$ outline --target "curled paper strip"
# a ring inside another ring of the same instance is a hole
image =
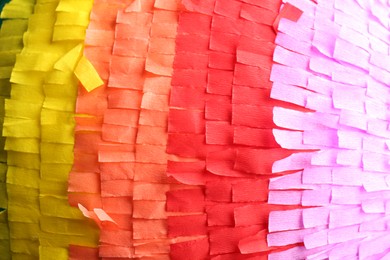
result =
[[[388,4],[383,2],[349,1],[334,0],[315,3],[308,1],[288,1],[304,12],[298,20],[280,19],[273,59],[275,63],[270,77],[273,82],[271,97],[307,108],[310,112],[275,107],[274,111],[274,123],[284,130],[274,129],[275,140],[284,148],[302,150],[273,164],[272,172],[296,171],[289,175],[271,179],[269,186],[269,199],[280,205],[296,205],[299,209],[271,212],[269,219],[269,234],[267,238],[269,246],[281,246],[301,244],[288,250],[270,255],[270,259],[326,259],[347,259],[351,258],[368,259],[386,259],[390,254],[390,246],[388,242],[388,188],[389,153],[387,144],[389,136],[388,123],[388,79],[389,71],[388,23],[389,19]]]

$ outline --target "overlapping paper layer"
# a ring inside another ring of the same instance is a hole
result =
[[[274,129],[275,139],[282,147],[301,151],[274,163],[272,172],[296,171],[289,175],[271,180],[269,187],[269,201],[279,204],[301,206],[301,209],[271,212],[269,220],[269,234],[267,238],[269,246],[282,246],[300,243],[300,245],[283,252],[272,254],[269,259],[387,259],[390,255],[388,216],[389,208],[389,133],[388,112],[390,75],[389,64],[389,7],[387,2],[377,1],[332,0],[328,1],[288,1],[304,12],[298,21],[282,19],[279,24],[275,50],[273,58],[276,64],[272,67],[271,80],[274,81],[270,96],[312,110],[306,112],[276,107],[273,112],[275,125],[285,129]]]

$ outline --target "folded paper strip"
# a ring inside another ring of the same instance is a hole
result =
[[[295,173],[272,179],[269,185],[269,200],[276,204],[302,206],[298,209],[270,212],[268,245],[278,247],[300,243],[287,251],[271,254],[269,259],[386,259],[390,257],[389,230],[389,155],[389,87],[390,82],[389,29],[389,7],[386,1],[320,0],[316,3],[308,1],[287,1],[304,12],[297,21],[281,19],[278,28],[271,79],[273,83],[271,94],[272,98],[292,103],[311,110],[307,112],[275,107],[273,119],[275,124],[283,129],[275,129],[273,133],[277,142],[286,149],[303,150],[274,163],[271,170],[275,173],[290,171]]]

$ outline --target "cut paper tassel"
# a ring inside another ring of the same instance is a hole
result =
[[[77,90],[76,69],[81,58],[86,25],[88,24],[92,1],[75,2],[67,0],[55,1],[45,1],[36,2],[18,1],[22,5],[24,12],[34,7],[35,12],[28,19],[28,29],[23,37],[25,45],[21,53],[16,56],[16,62],[11,75],[11,97],[5,100],[5,115],[3,133],[6,137],[5,148],[8,153],[7,185],[9,226],[10,230],[12,258],[19,259],[52,259],[54,255],[59,259],[66,259],[68,255],[68,248],[71,243],[82,246],[95,246],[97,242],[97,231],[93,223],[88,223],[79,210],[69,207],[67,199],[67,178],[73,163],[74,123],[74,109]],[[12,13],[17,9],[11,7]]]
[[[304,12],[298,20],[281,19],[278,28],[271,79],[273,83],[270,97],[312,110],[307,112],[275,107],[273,111],[273,121],[280,129],[274,129],[273,133],[277,142],[286,149],[302,150],[272,164],[273,173],[291,171],[295,173],[271,179],[269,186],[269,200],[281,205],[296,205],[299,209],[270,212],[268,229],[271,233],[267,237],[268,245],[276,247],[299,244],[291,249],[270,255],[269,259],[387,259],[390,255],[388,218],[389,200],[389,148],[388,144],[389,132],[388,121],[389,85],[389,7],[387,2],[343,0],[324,1],[320,0],[315,3],[308,1],[287,1]]]
[[[194,259],[266,259],[268,254],[273,248],[266,245],[268,215],[271,210],[293,208],[288,206],[271,205],[267,203],[268,184],[273,162],[290,154],[280,147],[273,138],[272,107],[284,103],[270,99],[270,74],[275,35],[273,27],[277,17],[281,1],[235,1],[215,0],[198,2],[186,0],[182,2],[186,9],[180,13],[170,103],[168,130],[168,150],[170,154],[168,166],[168,175],[186,185],[182,188],[167,192],[168,232],[170,237],[184,240],[171,245],[170,259],[186,259],[189,254]]]

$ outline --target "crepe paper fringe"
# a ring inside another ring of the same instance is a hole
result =
[[[177,1],[135,1],[126,7],[119,5],[109,5],[105,3],[95,3],[90,27],[87,31],[87,42],[86,55],[92,57],[92,62],[106,82],[104,87],[88,93],[80,90],[77,112],[85,115],[78,118],[78,126],[76,132],[75,163],[69,186],[71,204],[75,205],[79,204],[85,215],[96,220],[101,230],[100,244],[98,253],[100,257],[118,257],[130,259],[136,257],[156,257],[163,259],[168,257],[169,245],[166,228],[165,192],[171,188],[166,177],[167,156],[165,152],[167,138],[166,129],[168,109],[168,98],[174,51],[174,39],[176,34],[177,12]],[[93,18],[100,18],[109,9],[109,14],[103,22]],[[79,177],[83,175],[84,184],[80,183]],[[114,29],[111,25],[114,20],[116,24]],[[84,159],[77,162],[77,158]]]
[[[102,228],[102,235],[99,253],[100,257],[120,257],[128,259],[154,254],[149,250],[142,251],[150,245],[150,239],[155,238],[159,239],[164,238],[164,227],[159,220],[150,220],[149,225],[145,225],[138,215],[142,213],[139,208],[140,202],[136,200],[153,193],[151,187],[146,184],[138,183],[144,173],[141,169],[140,164],[142,156],[141,152],[142,146],[137,143],[140,129],[139,121],[143,100],[145,96],[143,92],[145,79],[145,71],[149,40],[153,18],[154,1],[135,1],[130,5],[119,11],[117,15],[113,53],[110,65],[110,73],[108,85],[108,107],[103,117],[102,140],[115,143],[111,146],[99,151],[99,161],[104,173],[102,173],[102,196],[107,208],[111,211],[120,208],[123,212],[112,212],[111,217],[119,224],[115,230]],[[154,245],[157,254],[160,253],[161,245]],[[120,242],[116,240],[117,235],[123,238]],[[128,35],[127,31],[134,32]],[[119,173],[118,169],[122,169]]]
[[[92,1],[77,2],[63,0],[55,1],[19,2],[24,12],[35,9],[29,20],[28,29],[24,36],[25,47],[17,56],[10,80],[12,84],[10,98],[5,100],[5,115],[3,133],[6,138],[5,148],[8,152],[7,190],[9,199],[8,206],[12,259],[28,259],[35,258],[50,259],[54,255],[60,259],[68,257],[68,247],[71,242],[81,245],[91,246],[96,244],[97,236],[95,227],[87,224],[81,213],[76,209],[70,208],[67,202],[67,177],[73,163],[73,150],[74,106],[77,90],[76,71],[81,68],[85,69],[82,63],[82,45]]]
[[[268,253],[274,249],[267,246],[266,241],[268,215],[271,210],[289,208],[284,206],[271,205],[267,203],[268,181],[273,162],[290,154],[279,147],[272,137],[272,107],[282,103],[269,98],[271,84],[269,80],[275,36],[273,26],[278,15],[280,5],[280,1],[182,1],[185,10],[180,13],[170,104],[168,131],[168,151],[172,156],[168,164],[168,174],[186,186],[167,192],[168,226],[169,236],[178,239],[178,243],[171,244],[171,259],[185,259],[188,254],[195,259],[228,259],[267,258]]]
[[[137,16],[140,11],[139,6],[149,13],[151,20],[149,32],[145,34],[146,37],[135,35],[135,38],[147,40],[147,53],[143,58],[145,63],[143,67],[142,97],[140,105],[135,151],[135,161],[133,191],[133,234],[135,255],[139,257],[146,257],[162,259],[169,259],[170,244],[171,240],[167,236],[166,192],[175,188],[175,182],[166,176],[167,160],[166,146],[168,139],[167,129],[168,119],[168,106],[171,83],[172,69],[175,51],[175,42],[178,19],[178,0],[162,0],[144,1],[134,1],[125,11],[132,10]],[[151,7],[146,9],[147,4]]]
[[[12,69],[15,63],[16,56],[21,50],[23,46],[23,41],[22,36],[27,29],[28,17],[32,14],[34,1],[30,1],[30,6],[27,1],[24,6],[17,2],[19,1],[0,1],[0,9],[5,11],[1,11],[1,19],[0,40],[1,44],[0,55],[0,92],[1,100],[0,104],[3,108],[5,98],[9,98],[11,86],[10,79]],[[5,138],[1,137],[0,145],[1,149],[0,156],[0,208],[4,209],[0,213],[0,251],[3,259],[11,259],[10,240],[8,222],[8,213],[6,209],[8,208],[8,202],[6,185],[7,159],[7,155],[4,149],[5,142]],[[0,128],[2,133],[2,131],[5,112],[2,108],[0,118]],[[26,8],[29,13],[25,14]]]
[[[5,8],[1,17],[10,18],[3,24],[0,34],[1,80],[0,93],[5,99],[4,134],[9,166],[0,158],[9,199],[2,193],[0,205],[9,209],[12,258],[17,259],[97,259],[101,258],[200,259],[343,259],[347,258],[376,259],[389,257],[388,213],[388,135],[387,112],[389,75],[388,22],[387,3],[347,0],[321,1],[293,0],[283,5],[278,1],[227,0],[183,1],[184,8],[178,17],[179,2],[160,0],[95,2],[89,20],[92,1],[46,0],[37,3],[29,24],[23,51],[14,58],[22,49],[22,34],[27,28],[27,20],[33,11],[34,2],[12,1],[9,6],[15,5],[23,8]],[[9,252],[7,216],[2,213],[0,223],[0,251]],[[77,101],[77,124],[74,142],[74,112],[78,80],[80,85]],[[86,222],[84,216],[94,219],[101,229],[99,249],[97,229],[91,221]],[[86,50],[82,49],[87,26]],[[275,64],[271,74],[272,54]],[[277,177],[269,180],[272,171]]]
[[[310,113],[275,107],[274,112],[274,123],[285,130],[274,129],[275,140],[283,147],[302,151],[274,163],[272,172],[295,171],[295,173],[271,180],[269,199],[281,205],[297,205],[305,208],[286,211],[272,211],[269,218],[268,245],[277,247],[298,243],[302,244],[280,253],[271,254],[269,259],[387,259],[390,255],[390,249],[388,228],[389,196],[388,174],[389,170],[389,136],[388,112],[390,75],[389,66],[389,5],[383,1],[363,1],[345,0],[321,1],[317,4],[307,1],[288,1],[304,12],[297,22],[285,19],[280,21],[274,55],[275,64],[270,77],[273,82],[271,97],[311,109]]]
[[[54,65],[54,69],[48,74],[43,87],[45,98],[41,112],[41,179],[48,178],[40,184],[41,196],[51,196],[57,199],[50,202],[52,208],[56,204],[57,210],[53,213],[47,214],[55,218],[47,219],[47,232],[56,234],[47,237],[47,242],[41,239],[40,258],[50,257],[57,252],[62,252],[64,256],[68,254],[68,246],[72,244],[83,246],[97,246],[98,238],[98,231],[94,225],[85,220],[77,209],[68,206],[66,187],[69,173],[72,169],[73,161],[74,132],[75,124],[74,118],[78,81],[81,81],[88,91],[100,85],[101,80],[90,66],[88,61],[83,55],[83,44],[85,37],[85,29],[89,22],[89,18],[93,0],[78,1],[60,0],[56,9],[56,19],[52,37],[53,43],[62,46],[65,50]],[[43,194],[45,185],[48,185],[47,194]],[[56,151],[58,155],[50,155],[49,151]],[[56,172],[54,176],[53,172],[54,168]],[[57,225],[69,227],[64,228]],[[42,209],[42,199],[40,203]],[[42,153],[46,150],[47,154]]]
[[[74,164],[71,172],[69,176],[68,189],[68,197],[70,205],[84,210],[84,214],[96,220],[101,228],[102,222],[106,222],[103,217],[105,213],[102,209],[112,215],[105,200],[101,198],[102,194],[101,180],[104,176],[99,164],[99,147],[104,144],[101,136],[103,119],[104,114],[107,107],[107,84],[109,76],[109,70],[115,34],[115,24],[118,10],[123,9],[126,5],[125,1],[105,1],[95,0],[91,11],[90,22],[86,31],[85,46],[84,52],[86,56],[97,71],[103,81],[103,86],[89,92],[81,84],[79,88],[76,106],[76,126],[75,131]],[[91,248],[75,246],[70,246],[69,251],[70,259],[99,259],[99,248]],[[118,207],[111,207],[114,212],[123,212],[127,209],[122,206]]]
[[[2,9],[1,18],[4,19],[1,29],[0,35],[1,45],[0,57],[1,64],[2,76],[0,82],[1,104],[2,108],[1,125],[2,133],[5,113],[4,107],[5,99],[9,98],[11,90],[11,86],[10,79],[12,70],[15,64],[16,56],[19,54],[23,47],[23,35],[27,29],[28,19],[32,14],[35,1],[11,1]],[[11,252],[11,238],[17,237],[14,232],[10,232],[11,225],[8,221],[11,215],[10,212],[10,200],[12,203],[12,196],[8,195],[9,179],[7,172],[7,154],[4,149],[5,147],[5,138],[1,137],[1,162],[2,181],[4,181],[4,185],[2,190],[4,193],[3,207],[8,209],[2,215],[1,231],[2,237],[0,250],[4,259],[11,259],[15,254]]]

